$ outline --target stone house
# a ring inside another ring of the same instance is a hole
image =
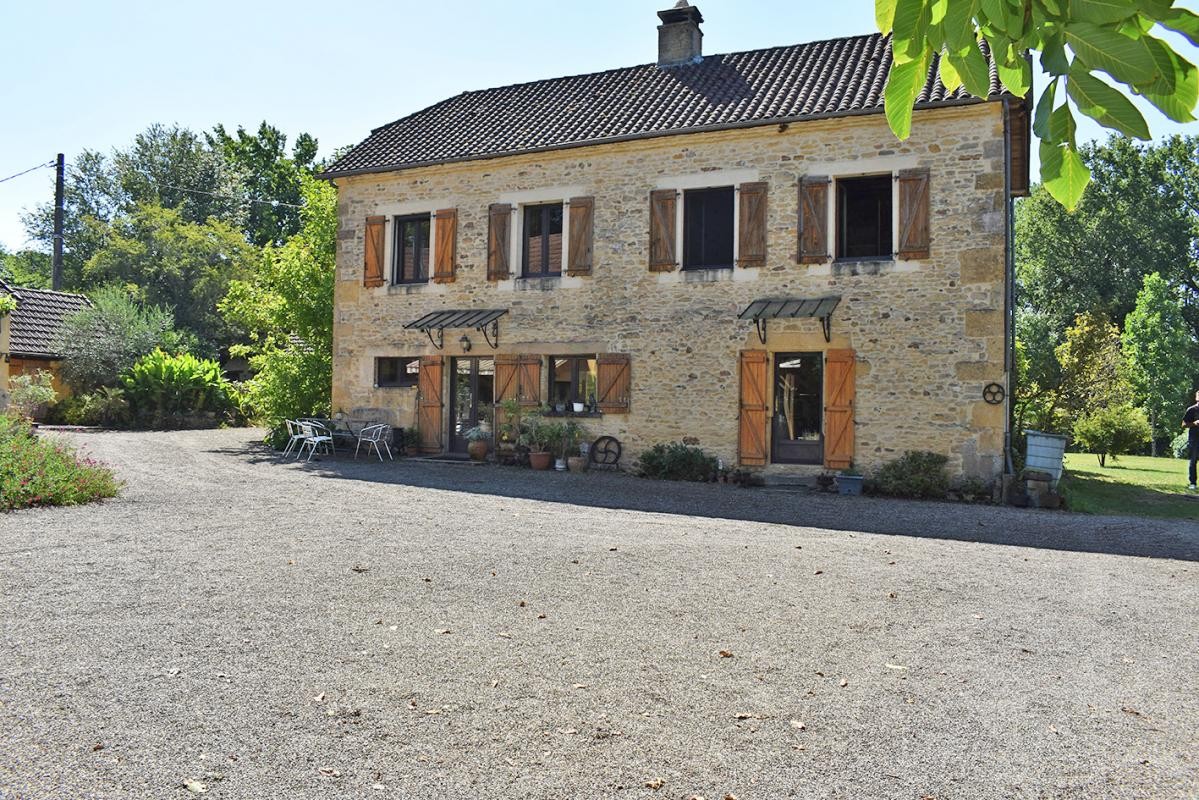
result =
[[[891,59],[889,39],[878,34],[703,57],[700,10],[684,3],[662,12],[656,63],[460,94],[377,129],[324,173],[339,189],[333,368],[333,409],[376,416],[418,431],[423,452],[453,454],[465,450],[464,430],[492,420],[496,402],[512,397],[570,415],[577,406],[590,434],[619,438],[627,462],[653,443],[683,440],[734,464],[783,475],[854,466],[868,471],[913,448],[945,453],[953,473],[991,479],[1003,471],[1009,414],[1012,197],[1027,191],[1029,132],[1025,100],[1002,93],[992,67],[991,95],[984,99],[945,90],[933,68],[919,99],[909,141],[896,141],[883,116],[883,89]]]
[[[53,386],[60,397],[68,395],[69,390],[59,375],[60,355],[55,352],[54,341],[64,318],[90,305],[90,301],[83,295],[24,287],[15,287],[0,280],[0,295],[8,295],[16,300],[17,308],[9,314],[0,314],[0,411],[7,406],[9,379],[22,374],[33,374],[45,370],[53,375]]]

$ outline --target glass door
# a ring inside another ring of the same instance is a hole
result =
[[[774,400],[772,422],[772,462],[779,463],[819,464],[823,462],[823,353],[780,353],[775,355],[774,384]]]
[[[480,425],[490,430],[494,420],[494,382],[495,368],[493,359],[487,358],[468,357],[451,359],[450,426],[450,453],[466,453],[468,441],[465,434],[469,429]]]

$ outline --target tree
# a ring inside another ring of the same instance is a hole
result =
[[[1098,458],[1101,467],[1105,466],[1107,456],[1111,455],[1114,461],[1118,455],[1134,452],[1152,438],[1152,430],[1144,411],[1127,403],[1094,409],[1078,419],[1073,428],[1075,443],[1087,452],[1094,453]]]
[[[1146,409],[1153,432],[1152,455],[1157,456],[1157,438],[1172,438],[1176,427],[1173,423],[1192,386],[1192,340],[1183,318],[1181,305],[1176,294],[1159,274],[1155,273],[1146,276],[1135,307],[1125,320],[1122,342],[1130,379],[1136,395]]]
[[[233,280],[219,308],[229,322],[249,332],[253,344],[233,349],[235,353],[248,355],[255,374],[245,387],[256,416],[276,431],[284,419],[329,413],[331,404],[333,297],[337,221],[335,188],[306,175],[301,177],[304,207],[301,209],[302,229],[280,248],[266,248],[259,270],[245,279]]]
[[[1078,316],[1074,325],[1067,329],[1064,342],[1056,348],[1055,354],[1061,370],[1061,381],[1056,392],[1055,405],[1067,413],[1071,424],[1080,417],[1099,409],[1114,407],[1129,403],[1132,395],[1123,358],[1119,330],[1103,312],[1087,312]]]
[[[158,306],[146,306],[137,302],[124,290],[118,287],[105,287],[91,294],[92,305],[64,318],[53,346],[63,357],[61,368],[62,378],[78,393],[89,392],[102,386],[115,386],[120,375],[128,369],[142,356],[159,348],[175,352],[183,347],[184,342],[175,330],[170,312]]]
[[[236,334],[217,311],[217,302],[226,294],[231,280],[243,278],[252,272],[260,253],[246,242],[240,232],[224,222],[211,218],[203,223],[186,222],[180,211],[153,205],[142,205],[131,214],[114,220],[102,246],[85,265],[84,276],[90,285],[118,284],[135,287],[139,299],[147,304],[166,307],[174,313],[176,327],[192,332],[204,346],[203,354],[214,355],[216,349],[227,347],[237,339]]]
[[[11,254],[0,244],[0,280],[15,286],[49,289],[51,285],[51,270],[50,257],[46,254],[31,250],[22,250]]]
[[[232,137],[221,124],[205,137],[213,150],[221,155],[236,180],[238,194],[256,202],[247,203],[243,228],[248,240],[256,245],[281,244],[301,229],[299,209],[302,198],[302,175],[312,176],[318,141],[306,133],[299,134],[289,158],[286,151],[287,137],[277,129],[263,121],[256,135],[250,135],[240,126]]]
[[[1041,181],[1051,196],[1071,211],[1076,206],[1092,176],[1077,148],[1075,110],[1110,129],[1132,138],[1149,139],[1149,129],[1142,115],[1128,98],[1131,93],[1145,98],[1167,117],[1178,122],[1190,122],[1199,96],[1199,70],[1154,34],[1159,27],[1182,33],[1193,45],[1199,46],[1199,15],[1175,6],[1172,0],[876,0],[876,20],[883,33],[893,32],[893,62],[885,92],[886,115],[893,131],[900,140],[909,137],[913,107],[932,65],[938,63],[942,81],[951,92],[962,86],[978,98],[989,96],[989,68],[978,41],[981,34],[1004,88],[1017,98],[1028,95],[1032,81],[1032,64],[1026,53],[1038,52],[1040,66],[1050,77],[1036,105],[1032,126],[1040,140]],[[1114,88],[1107,79],[1113,80],[1124,89]]]

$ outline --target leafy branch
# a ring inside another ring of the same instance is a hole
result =
[[[987,98],[990,88],[987,53],[993,58],[1002,87],[1017,97],[1028,97],[1032,86],[1032,53],[1038,53],[1040,66],[1050,77],[1036,104],[1032,127],[1040,140],[1041,177],[1045,187],[1056,201],[1073,211],[1090,180],[1090,172],[1078,153],[1076,111],[1093,119],[1102,126],[1132,138],[1149,139],[1148,124],[1129,96],[1142,96],[1172,121],[1192,122],[1199,95],[1199,70],[1154,33],[1159,27],[1179,33],[1199,48],[1199,14],[1173,5],[1173,0],[875,0],[876,20],[882,33],[893,33],[893,62],[885,94],[886,117],[893,132],[902,140],[910,135],[913,107],[934,63],[938,65],[942,82],[951,93],[963,86],[974,96]]]

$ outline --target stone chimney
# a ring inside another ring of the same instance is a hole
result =
[[[703,18],[698,8],[688,4],[687,0],[678,0],[675,6],[667,10],[657,12],[662,24],[658,26],[659,38],[657,65],[661,67],[667,67],[700,62],[702,58],[702,32],[699,26]]]

